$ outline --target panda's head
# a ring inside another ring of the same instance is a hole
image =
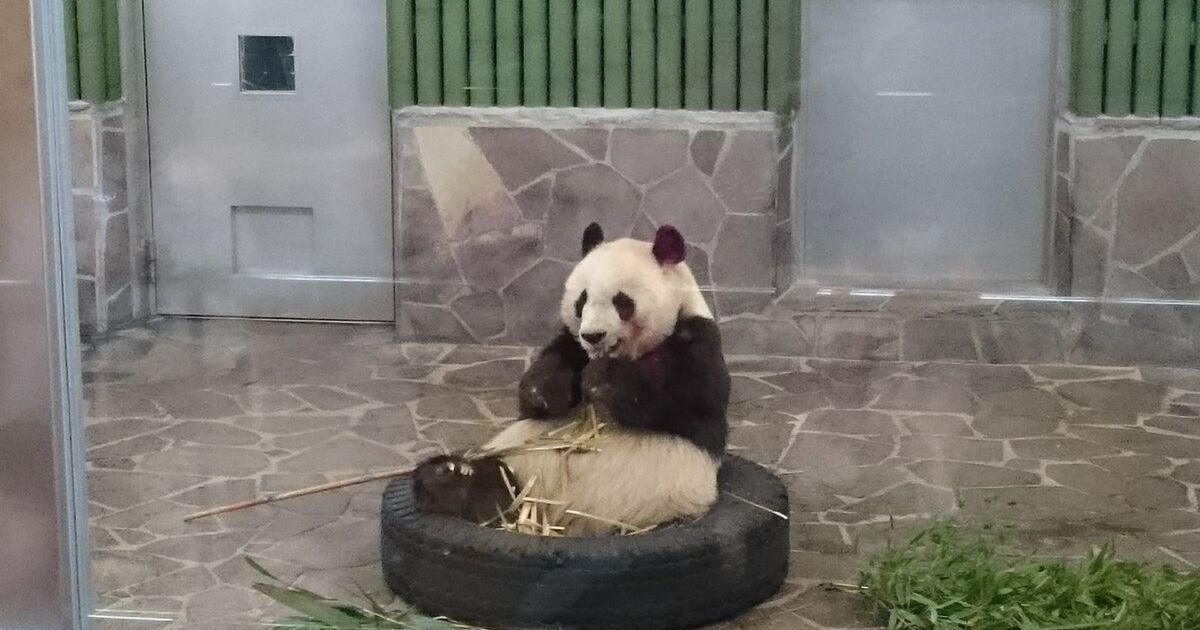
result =
[[[696,315],[713,318],[700,292],[693,275],[684,262],[686,247],[683,237],[670,225],[658,229],[653,243],[625,238],[605,243],[601,227],[594,223],[585,230],[582,245],[583,258],[567,278],[561,309],[562,320],[579,341],[590,357],[617,356],[635,359],[654,349],[671,334],[679,317]]]

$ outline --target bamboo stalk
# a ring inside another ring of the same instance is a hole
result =
[[[654,528],[646,527],[637,527],[621,521],[600,516],[572,509],[567,509],[563,513],[593,520],[620,528],[623,535],[630,532],[635,534],[642,533],[649,531]]]
[[[731,492],[724,492],[724,494],[743,502],[751,506],[767,512],[784,520],[790,520],[788,515],[759,504]]]
[[[560,506],[565,505],[565,502],[552,500],[533,497],[525,497],[523,501],[534,503],[548,505]]]
[[[183,522],[189,522],[197,519],[271,503],[293,498],[400,476],[411,473],[416,467],[409,466],[387,470],[284,492],[276,493],[209,509],[194,513],[184,517]]]
[[[284,492],[266,495],[197,512],[184,517],[184,522],[313,494],[405,475],[414,471],[415,467],[410,466],[371,473]],[[599,435],[603,427],[593,408],[588,407],[583,417],[566,426],[584,432],[569,439],[559,440],[535,439],[525,444],[504,449],[469,452],[464,456],[470,460],[475,460],[518,452],[547,451],[564,451],[568,453],[587,452],[591,449],[585,443]],[[531,478],[519,492],[506,472],[501,468],[504,480],[514,498],[514,506],[521,505],[529,497],[537,478]]]

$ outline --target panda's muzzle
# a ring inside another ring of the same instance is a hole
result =
[[[579,336],[590,345],[595,346],[602,342],[607,333],[603,331],[596,332],[582,333]]]
[[[580,333],[579,336],[581,343],[590,358],[597,358],[603,356],[612,356],[622,344],[622,340],[618,338],[613,338],[603,331]]]

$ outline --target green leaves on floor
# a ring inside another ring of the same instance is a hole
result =
[[[1193,630],[1200,628],[1200,570],[1184,574],[1172,568],[1118,559],[1111,544],[1094,550],[1082,562],[1071,562],[1035,557],[1006,549],[996,534],[969,533],[950,521],[942,521],[917,535],[909,543],[873,558],[861,577],[859,591],[882,612],[889,630]],[[249,557],[250,566],[273,582],[255,584],[254,589],[299,614],[275,624],[276,629],[391,630],[458,630],[469,627],[445,619],[425,617],[411,610],[387,611],[364,594],[368,608],[331,600],[310,591],[285,585]]]
[[[340,630],[463,630],[471,627],[440,618],[433,618],[421,615],[410,609],[387,611],[364,592],[362,596],[369,603],[367,608],[348,603],[332,600],[305,589],[288,586],[251,558],[245,557],[246,561],[255,571],[269,579],[272,583],[254,583],[253,589],[298,614],[276,623],[273,627],[277,630],[310,630],[317,629]]]
[[[1168,567],[1119,560],[1111,545],[1095,550],[1079,564],[1009,553],[994,536],[967,533],[951,522],[942,522],[921,533],[904,547],[893,549],[872,560],[861,579],[862,592],[887,616],[889,630],[1194,630],[1200,627],[1200,570],[1185,574]]]

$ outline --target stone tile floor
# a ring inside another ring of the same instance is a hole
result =
[[[100,628],[258,628],[282,612],[249,588],[256,578],[241,558],[248,554],[290,582],[336,597],[355,597],[360,589],[390,601],[379,572],[377,547],[378,483],[183,524],[183,515],[204,507],[416,461],[428,455],[480,443],[515,414],[514,385],[533,351],[527,348],[394,343],[391,327],[160,318],[84,348],[93,571]],[[891,541],[900,542],[939,513],[1010,528],[1010,539],[1036,553],[1072,557],[1110,539],[1128,556],[1192,567],[1200,563],[1200,370],[1032,365],[1008,366],[733,357],[732,449],[773,468],[788,481],[792,499],[792,548],[790,582],[775,600],[720,628],[824,630],[873,627],[878,622],[855,596],[822,584],[853,581],[862,561]]]

